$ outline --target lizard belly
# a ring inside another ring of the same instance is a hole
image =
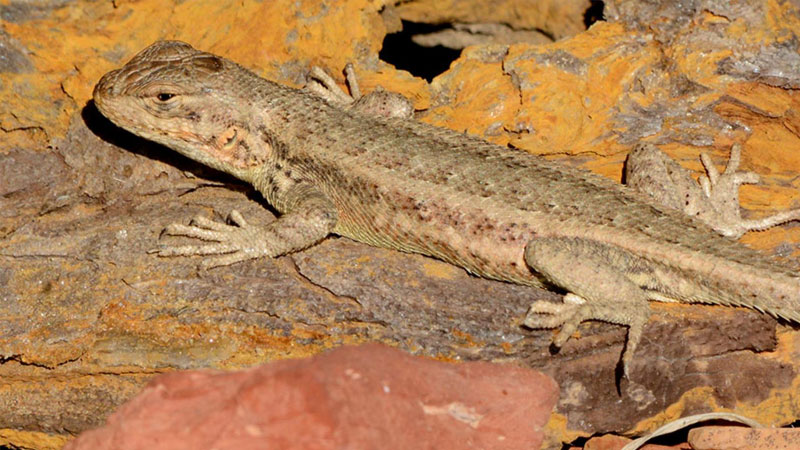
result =
[[[501,208],[486,204],[490,199],[470,205],[455,204],[439,195],[426,195],[422,192],[394,190],[382,192],[383,201],[364,204],[361,197],[345,200],[347,204],[341,204],[343,196],[337,195],[340,204],[339,221],[334,231],[338,234],[372,245],[413,253],[428,255],[461,267],[478,276],[527,285],[541,286],[540,278],[525,264],[524,253],[528,241],[536,234],[535,224],[524,220],[517,214],[503,214]]]

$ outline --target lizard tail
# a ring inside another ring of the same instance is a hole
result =
[[[800,277],[787,272],[777,272],[772,270],[726,261],[722,270],[717,266],[713,268],[709,274],[697,274],[702,278],[695,278],[703,281],[699,282],[700,292],[693,300],[705,303],[744,307],[756,310],[774,317],[800,324]]]

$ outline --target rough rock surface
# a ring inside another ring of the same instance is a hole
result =
[[[381,345],[370,344],[357,347],[343,347],[322,355],[302,360],[285,360],[238,372],[186,371],[155,377],[140,394],[113,414],[104,427],[83,433],[64,450],[123,450],[260,449],[269,448],[314,450],[335,449],[508,449],[539,448],[543,438],[543,430],[558,395],[557,384],[547,376],[532,370],[504,365],[479,362],[449,364],[418,357]]]
[[[642,433],[680,416],[722,409],[731,410],[776,427],[799,418],[798,330],[751,311],[718,307],[657,305],[634,361],[631,380],[618,382],[616,369],[625,331],[612,325],[587,322],[557,355],[548,349],[552,332],[519,327],[529,303],[540,298],[558,299],[557,294],[469,277],[462,270],[427,258],[376,249],[338,238],[292,256],[202,272],[193,258],[158,259],[145,252],[157,244],[163,226],[199,214],[223,216],[235,207],[254,221],[273,218],[247,187],[110,127],[87,102],[98,78],[158,38],[174,38],[228,57],[274,80],[298,87],[311,64],[336,74],[352,60],[366,92],[378,85],[410,96],[423,120],[590,169],[619,181],[626,152],[640,139],[656,143],[687,167],[699,171],[698,151],[707,149],[720,167],[733,141],[743,143],[742,169],[762,173],[763,185],[742,187],[741,196],[749,218],[800,205],[800,89],[797,48],[800,13],[796,2],[776,0],[665,2],[605,1],[605,19],[582,29],[598,2],[520,1],[487,12],[485,2],[365,1],[328,2],[199,0],[35,1],[1,0],[0,9],[0,311],[0,443],[39,449],[58,449],[71,434],[96,426],[157,373],[187,368],[239,368],[281,358],[306,356],[347,343],[378,341],[439,359],[506,361],[542,369],[559,381],[562,396],[547,429],[551,445],[598,433]],[[463,23],[456,31],[484,32],[498,28],[471,22],[497,21],[517,32],[545,31],[551,43],[514,42],[471,47],[429,84],[378,59],[384,36],[402,21]],[[744,242],[777,257],[797,260],[800,255],[800,226],[794,224],[744,236]]]
[[[800,430],[793,428],[786,429],[766,428],[753,428],[725,426],[705,426],[689,430],[688,440],[693,450],[729,450],[752,449],[789,450],[800,448]]]
[[[603,435],[605,436],[594,437],[588,440],[582,448],[584,450],[622,450],[624,446],[631,442],[631,439],[626,438],[614,435]],[[693,450],[688,444],[683,443],[681,444],[671,445],[645,444],[636,450]],[[569,450],[577,450],[577,447]]]

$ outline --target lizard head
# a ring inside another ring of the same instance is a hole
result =
[[[195,49],[188,44],[177,41],[158,41],[141,51],[123,67],[105,74],[95,87],[93,94],[94,103],[101,113],[118,126],[140,136],[171,148],[194,160],[247,180],[252,168],[262,165],[270,149],[261,142],[257,142],[249,129],[252,108],[249,96],[244,92],[247,80],[255,75],[232,62]]]

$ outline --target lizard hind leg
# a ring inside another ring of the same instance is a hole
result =
[[[743,219],[739,199],[739,189],[741,185],[759,183],[758,174],[739,170],[741,155],[741,146],[735,143],[731,148],[731,154],[725,170],[720,174],[707,153],[701,152],[701,160],[706,171],[696,182],[690,172],[682,167],[670,157],[653,145],[641,143],[629,155],[626,164],[626,184],[652,198],[659,205],[680,211],[705,223],[724,236],[738,238],[748,231],[762,230],[791,221],[800,221],[800,208],[782,211],[770,216],[758,219]]]
[[[713,164],[709,155],[705,152],[701,152],[701,160],[707,175],[701,175],[698,180],[704,194],[708,200],[714,204],[719,211],[720,220],[724,219],[727,224],[711,225],[722,234],[737,239],[747,231],[761,231],[791,221],[800,221],[800,209],[785,210],[770,216],[758,219],[742,219],[738,191],[741,184],[759,184],[759,176],[755,173],[738,170],[741,157],[741,147],[738,143],[731,146],[731,153],[724,172],[720,174]]]
[[[585,239],[556,238],[535,238],[528,243],[525,252],[525,260],[530,267],[554,284],[568,291],[562,304],[540,301],[533,303],[524,321],[525,325],[531,328],[549,328],[562,327],[552,343],[559,348],[569,339],[581,322],[588,320],[599,320],[629,327],[628,338],[621,360],[625,377],[628,378],[631,362],[642,333],[643,327],[651,315],[646,292],[631,280],[632,275],[642,276],[633,269],[639,265],[626,253],[603,244]]]

